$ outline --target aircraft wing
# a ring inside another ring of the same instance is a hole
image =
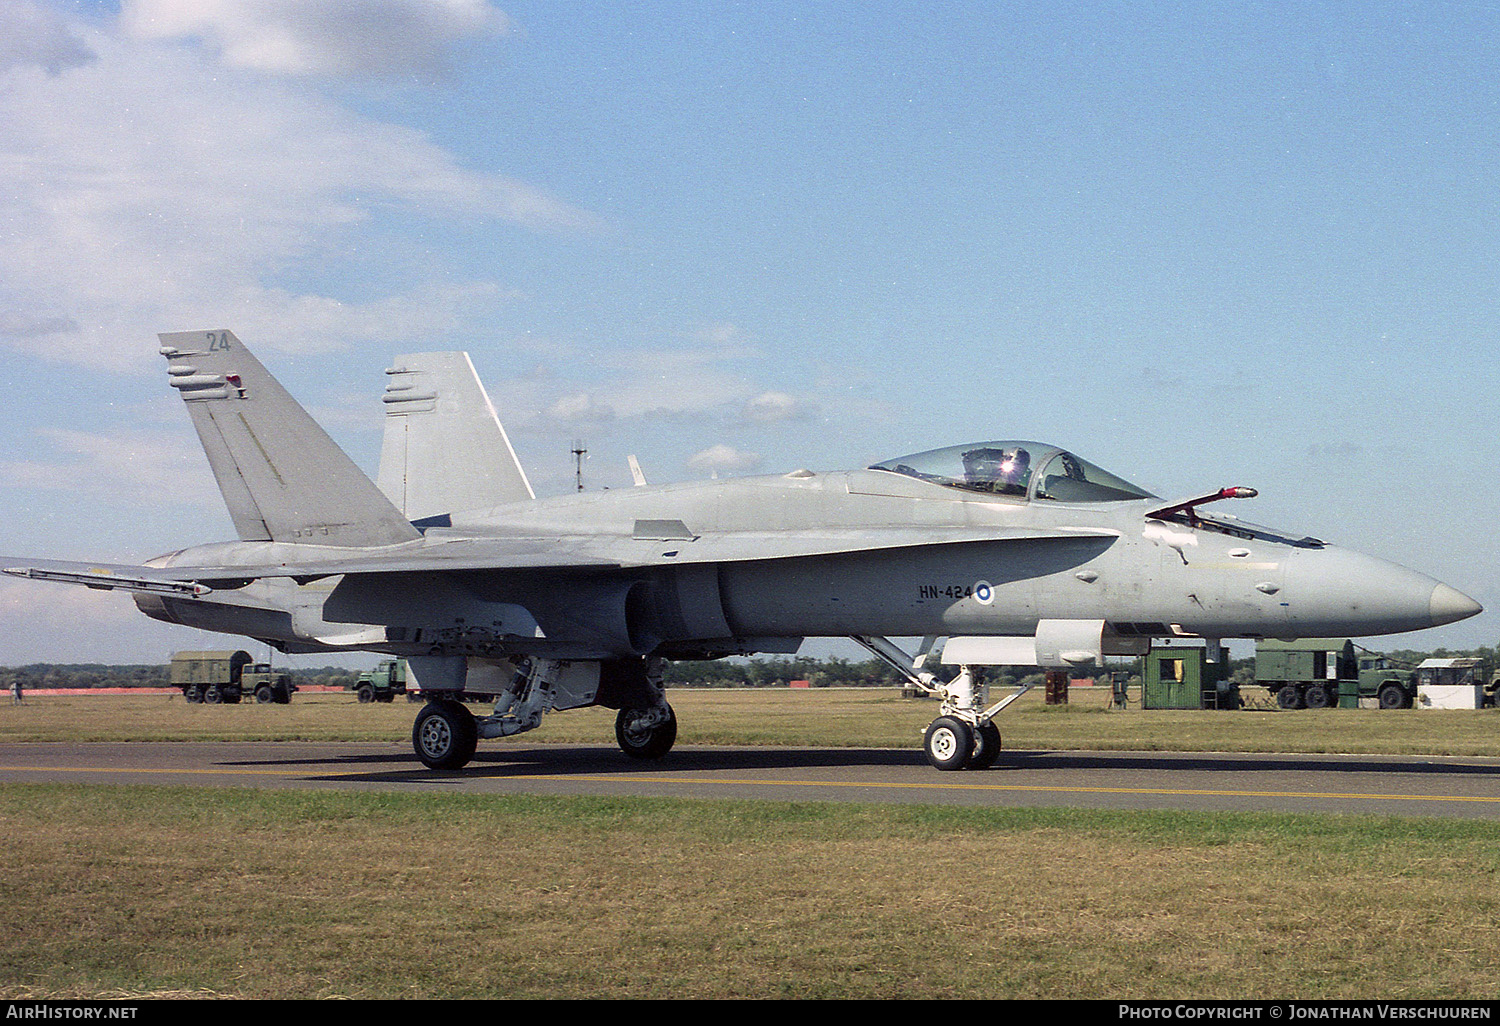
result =
[[[1118,537],[1118,531],[1090,529],[970,528],[888,528],[737,532],[695,537],[678,521],[638,521],[633,535],[439,538],[419,547],[376,553],[345,549],[336,555],[325,549],[309,558],[272,563],[157,567],[0,557],[0,569],[11,576],[81,585],[97,589],[202,596],[217,588],[235,588],[250,580],[276,577],[308,580],[337,575],[506,571],[606,571],[642,567],[781,559],[934,545],[1005,541],[1014,542]]]

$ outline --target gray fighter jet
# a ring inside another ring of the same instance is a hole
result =
[[[465,354],[401,356],[387,373],[385,441],[377,484],[371,482],[229,330],[160,335],[170,381],[185,400],[231,514],[239,540],[184,549],[135,566],[6,559],[8,575],[129,591],[142,611],[159,620],[256,638],[286,652],[372,651],[403,657],[427,701],[412,729],[416,755],[431,768],[459,768],[472,758],[478,740],[532,730],[546,712],[595,704],[617,709],[616,740],[634,758],[660,758],[676,740],[676,721],[660,682],[664,660],[795,651],[804,637],[853,636],[943,701],[924,747],[942,770],[990,765],[1001,746],[982,676],[969,666],[1079,667],[1146,650],[1153,638],[1287,638],[1395,634],[1449,623],[1481,612],[1474,600],[1417,572],[1311,538],[1261,527],[1204,507],[1256,493],[1231,487],[1168,502],[1052,444],[989,440],[898,457],[863,469],[668,485],[636,487],[537,499]],[[945,682],[924,663],[940,637],[943,661],[961,668]],[[494,696],[494,712],[476,720],[459,696]],[[891,637],[926,639],[916,654],[898,649]]]

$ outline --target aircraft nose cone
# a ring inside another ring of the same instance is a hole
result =
[[[1429,608],[1433,626],[1439,626],[1471,617],[1483,611],[1481,605],[1466,595],[1442,583],[1438,583],[1432,592]]]
[[[1481,605],[1455,589],[1409,568],[1350,550],[1330,546],[1320,549],[1298,550],[1287,566],[1284,589],[1276,595],[1286,607],[1290,628],[1300,637],[1352,637],[1406,633],[1452,623],[1481,613]]]

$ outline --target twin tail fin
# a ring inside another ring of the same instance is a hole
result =
[[[358,547],[385,546],[416,540],[421,534],[229,330],[161,333],[161,352],[168,360],[169,381],[184,399],[241,540]]]

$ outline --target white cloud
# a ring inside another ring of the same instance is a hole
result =
[[[279,279],[290,267],[332,264],[349,248],[363,249],[375,216],[509,222],[535,231],[591,231],[598,219],[528,183],[464,166],[423,132],[360,114],[294,80],[225,69],[191,47],[125,38],[77,20],[65,28],[96,59],[68,63],[54,23],[12,13],[36,8],[23,2],[0,21],[27,38],[9,43],[11,52],[53,54],[52,60],[0,63],[0,224],[0,345],[95,367],[138,368],[154,359],[155,331],[208,326],[264,325],[269,346],[335,349],[357,341],[402,342],[421,329],[468,324],[508,291],[492,282],[440,283],[441,269],[421,270],[437,282],[412,281],[355,303],[330,294],[332,284],[289,288]],[[364,5],[326,5],[324,19]]]
[[[484,0],[359,0],[353,3],[313,2],[306,0],[125,0],[121,9],[121,24],[134,39],[200,39],[217,51],[228,66],[287,75],[389,75],[415,71],[430,72],[444,70],[448,48],[466,38],[504,34],[508,28],[508,18]]]
[[[68,68],[90,63],[94,55],[58,12],[26,0],[11,0],[0,8],[0,72],[16,67],[37,66],[53,76]]]
[[[720,443],[692,455],[687,461],[687,466],[693,470],[724,471],[735,472],[753,470],[761,466],[764,461],[759,454],[744,452],[727,445]]]
[[[590,422],[612,419],[614,415],[611,409],[597,405],[591,396],[586,393],[573,393],[562,397],[551,403],[547,410],[548,417],[564,424]]]
[[[746,420],[759,424],[765,424],[802,419],[810,414],[809,404],[785,392],[769,391],[755,396],[746,403],[743,412]]]
[[[760,391],[754,380],[728,366],[759,354],[736,344],[690,349],[635,350],[625,354],[570,354],[571,370],[583,369],[606,375],[606,380],[580,391],[576,376],[567,381],[531,381],[526,387],[506,388],[505,392],[522,394],[550,386],[570,390],[554,399],[537,401],[546,418],[565,426],[635,418],[693,417],[708,414],[726,421],[763,425],[806,417],[813,407],[810,402],[781,391]]]
[[[221,502],[205,460],[191,432],[171,434],[136,432],[106,435],[61,428],[39,428],[34,434],[58,454],[53,460],[0,460],[0,484],[7,488],[38,488],[65,494],[84,495],[151,508],[167,506],[217,507]]]

